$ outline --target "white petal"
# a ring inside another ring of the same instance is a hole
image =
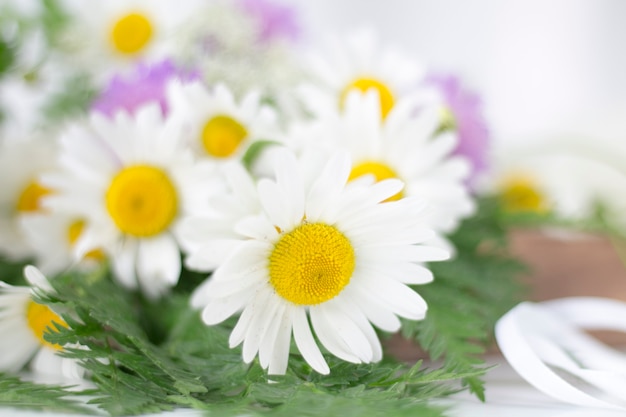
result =
[[[287,204],[283,209],[288,220],[285,226],[290,228],[294,225],[300,223],[304,214],[305,202],[304,189],[298,166],[294,154],[290,151],[281,148],[276,152],[276,156],[280,162],[276,165],[276,183],[282,191],[283,195],[288,195]]]
[[[328,318],[321,306],[311,306],[310,313],[311,323],[316,334],[321,343],[329,352],[343,360],[354,363],[361,363],[360,358],[353,352],[339,333],[342,329],[338,330],[334,318]]]
[[[271,321],[261,341],[259,349],[259,361],[262,368],[267,370],[275,354],[275,350],[278,336],[281,331],[281,328],[285,326],[285,323],[283,323],[286,307],[285,303],[278,303],[278,308],[275,320]],[[289,321],[289,332],[291,329],[291,324]]]
[[[268,331],[272,328],[274,323],[280,320],[282,307],[281,303],[275,302],[271,300],[267,303],[259,304],[256,299],[255,302],[257,312],[252,319],[245,336],[242,350],[244,362],[249,363],[256,355],[259,350],[261,343],[267,336]]]
[[[236,224],[234,229],[236,233],[247,238],[250,238],[258,240],[269,241],[276,239],[278,233],[275,227],[268,222],[264,216],[250,216],[240,221]]]
[[[156,298],[160,296],[177,283],[181,269],[180,253],[177,245],[173,237],[168,234],[163,234],[153,238],[140,240],[137,257],[137,273],[142,290],[146,295],[152,298]]]
[[[290,220],[287,216],[286,208],[289,204],[288,197],[284,194],[277,184],[270,180],[266,179],[261,179],[258,183],[257,187],[261,204],[265,213],[268,217],[270,222],[274,225],[283,228],[287,228],[286,226],[290,225]]]
[[[294,337],[297,347],[308,364],[318,373],[326,375],[330,373],[330,370],[312,334],[309,323],[306,316],[306,312],[304,308],[294,308],[293,317],[293,331]]]
[[[229,338],[229,343],[230,347],[236,346],[244,340],[251,324],[257,315],[265,314],[267,306],[271,299],[271,290],[262,287],[251,293],[250,296],[249,301],[243,311]]]
[[[138,285],[135,273],[135,261],[137,250],[137,243],[135,239],[126,239],[118,243],[114,251],[111,260],[115,276],[122,285],[130,289],[135,289]]]
[[[359,255],[364,257],[383,261],[402,262],[423,262],[444,260],[449,259],[450,253],[443,249],[435,247],[420,245],[400,245],[398,246],[387,246],[367,247],[359,248]]]
[[[359,271],[368,271],[369,274],[381,277],[387,277],[406,284],[425,284],[433,281],[433,273],[427,268],[419,264],[407,262],[368,262],[368,260],[363,260],[359,267]]]
[[[336,307],[342,311],[361,331],[368,341],[372,351],[371,362],[379,362],[382,358],[382,347],[379,338],[362,310],[355,304],[345,297],[341,297],[331,301],[334,305]]]
[[[382,330],[389,332],[395,332],[399,330],[401,326],[401,322],[395,314],[377,299],[376,294],[371,294],[363,290],[360,286],[356,285],[345,289],[346,296],[352,298],[354,302],[363,312],[371,323]]]
[[[271,353],[271,357],[269,362],[268,371],[268,375],[284,375],[286,372],[288,364],[291,337],[293,314],[288,305],[283,312],[282,317],[278,316],[279,324],[278,331],[275,337],[275,341]]]
[[[35,287],[47,292],[51,292],[54,291],[52,287],[47,279],[41,272],[41,271],[34,266],[30,265],[26,265],[24,269],[24,276],[31,286]]]
[[[242,309],[249,304],[250,300],[254,295],[257,290],[255,287],[251,287],[242,292],[232,296],[215,299],[209,299],[205,304],[205,306],[202,312],[202,318],[205,324],[210,325],[214,325],[220,323]],[[210,295],[210,285],[206,290]]]
[[[361,362],[368,363],[372,361],[374,356],[374,348],[363,331],[352,318],[345,313],[339,306],[340,299],[335,299],[320,306],[329,323],[332,323],[333,329],[344,342],[348,349],[352,352],[359,358]]]
[[[350,160],[347,154],[343,153],[338,153],[331,158],[322,171],[318,178],[312,185],[308,194],[307,199],[306,213],[309,218],[316,220],[329,208],[328,205],[335,201],[341,193],[347,181],[351,167]]]
[[[363,286],[363,290],[373,295],[375,294],[377,299],[390,310],[398,315],[409,319],[420,320],[424,318],[427,310],[427,305],[421,296],[409,287],[399,282],[391,280],[385,280],[382,284],[378,277],[364,275],[359,281],[358,284]]]

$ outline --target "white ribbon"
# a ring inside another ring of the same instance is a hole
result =
[[[539,303],[524,302],[515,307],[500,319],[496,325],[495,333],[498,344],[505,358],[516,372],[532,385],[549,396],[568,403],[583,406],[605,408],[626,411],[626,355],[601,343],[582,330],[612,330],[626,332],[626,303],[614,300],[589,297],[574,297]]]

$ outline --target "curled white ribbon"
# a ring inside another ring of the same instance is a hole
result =
[[[516,372],[532,385],[549,396],[571,404],[626,411],[626,355],[601,343],[582,330],[612,330],[626,332],[626,303],[615,300],[590,297],[574,297],[539,303],[524,302],[515,307],[497,322],[495,332],[497,342],[505,358]]]

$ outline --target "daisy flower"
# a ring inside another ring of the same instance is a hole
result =
[[[48,275],[55,275],[70,267],[74,267],[86,270],[94,268],[101,264],[106,258],[105,254],[99,249],[90,250],[77,260],[75,252],[77,242],[86,229],[86,222],[78,216],[67,213],[56,213],[48,211],[43,213],[25,217],[20,221],[26,239],[32,248],[35,265],[44,273]]]
[[[487,191],[494,191],[500,195],[504,208],[511,212],[528,212],[542,214],[549,213],[563,220],[578,222],[592,219],[599,214],[598,208],[602,207],[602,221],[620,230],[626,230],[623,213],[626,208],[626,200],[622,197],[626,189],[626,171],[623,167],[623,161],[626,156],[626,149],[617,142],[605,142],[597,137],[592,140],[569,137],[560,142],[549,138],[537,145],[509,146],[496,153],[491,181],[482,184]]]
[[[313,55],[306,62],[308,71],[314,83],[301,86],[301,92],[305,99],[305,103],[314,114],[322,114],[342,108],[349,92],[353,90],[364,92],[375,90],[379,96],[382,118],[386,117],[399,98],[416,88],[421,80],[424,72],[420,65],[401,51],[388,46],[383,49],[372,31],[360,30],[355,32],[344,38],[330,40],[326,55]]]
[[[100,74],[104,71],[124,68],[141,60],[164,58],[175,46],[171,41],[172,35],[193,15],[201,3],[197,0],[184,0],[173,2],[169,0],[110,0],[98,2],[87,2],[80,0],[62,0],[62,5],[71,20],[63,39],[64,47],[70,52],[72,61],[92,70],[94,74]]]
[[[37,374],[48,376],[58,376],[70,379],[81,379],[85,373],[76,360],[60,357],[57,353],[61,351],[64,347],[45,341],[44,334],[47,329],[55,330],[55,325],[68,327],[62,318],[48,306],[36,302],[32,297],[40,292],[50,292],[54,291],[48,281],[38,269],[32,266],[27,266],[24,270],[24,275],[30,286],[13,286],[0,282],[0,332],[3,336],[0,340],[0,372],[19,372],[29,361],[33,371]]]
[[[241,156],[253,141],[261,139],[269,139],[276,135],[276,116],[273,110],[267,106],[261,104],[260,95],[256,92],[250,92],[238,103],[229,89],[223,84],[216,85],[213,89],[208,89],[203,83],[195,82],[184,84],[173,80],[168,86],[168,102],[171,112],[171,117],[188,129],[186,136],[189,140],[189,144],[198,156],[216,161],[222,161]]]
[[[261,366],[271,374],[284,374],[287,367],[291,335],[303,357],[316,371],[326,375],[330,371],[315,338],[333,355],[352,363],[368,363],[380,360],[382,356],[381,345],[372,324],[386,331],[397,331],[401,325],[398,316],[419,321],[426,315],[427,303],[407,284],[422,284],[432,280],[432,273],[418,263],[448,258],[447,251],[421,244],[434,233],[423,225],[421,200],[409,199],[383,204],[379,203],[400,191],[402,184],[397,180],[346,185],[351,167],[347,154],[336,154],[318,171],[303,166],[289,150],[283,149],[276,167],[275,180],[260,179],[256,188],[261,207],[258,214],[239,219],[232,227],[239,240],[210,278],[192,294],[191,304],[202,309],[202,318],[207,325],[216,324],[241,311],[240,317],[230,336],[229,343],[233,347],[243,343],[243,360],[249,363],[258,355]]]
[[[56,167],[56,157],[57,150],[55,144],[51,141],[39,139],[32,139],[28,140],[16,140],[0,143],[0,197],[0,254],[14,260],[25,259],[33,254],[32,249],[24,233],[21,222],[25,218],[44,211],[42,204],[44,196],[48,196],[51,190],[42,184],[40,177],[43,173],[53,171]]]
[[[458,140],[453,132],[444,132],[437,134],[439,123],[439,113],[436,107],[423,108],[418,115],[414,115],[415,103],[419,98],[415,96],[398,101],[383,123],[380,117],[381,111],[376,92],[370,91],[364,94],[353,92],[348,95],[343,112],[330,113],[316,121],[295,124],[287,137],[296,149],[311,146],[324,148],[329,152],[340,150],[349,152],[354,163],[350,176],[351,181],[369,174],[377,180],[392,178],[401,179],[405,184],[405,189],[391,198],[398,199],[407,196],[417,196],[429,202],[430,224],[437,232],[448,233],[457,228],[459,220],[471,214],[475,206],[464,182],[471,171],[466,158],[452,155]]]
[[[181,267],[179,249],[176,236],[180,218],[186,214],[203,209],[211,189],[209,181],[211,165],[196,163],[191,153],[183,144],[181,138],[182,130],[170,120],[164,120],[157,102],[137,109],[134,117],[120,111],[112,119],[98,113],[93,113],[87,124],[71,126],[61,138],[61,173],[48,176],[43,179],[56,193],[46,201],[52,210],[80,215],[87,225],[74,245],[78,259],[93,249],[102,249],[111,261],[116,275],[120,282],[128,288],[140,288],[149,298],[157,298],[177,283]]]

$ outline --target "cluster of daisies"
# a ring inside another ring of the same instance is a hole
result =
[[[207,279],[190,295],[190,306],[199,310],[206,325],[216,325],[233,316],[239,317],[229,339],[231,347],[242,345],[243,361],[257,360],[269,374],[285,374],[292,340],[311,367],[322,375],[331,372],[322,351],[356,364],[380,361],[383,353],[376,329],[392,333],[400,329],[400,319],[424,319],[428,307],[413,286],[434,279],[426,264],[452,257],[455,250],[445,237],[475,210],[471,186],[486,164],[487,133],[480,115],[480,103],[452,77],[429,75],[406,54],[379,44],[370,32],[359,32],[332,40],[326,50],[305,57],[287,56],[285,45],[295,40],[298,28],[292,10],[263,0],[244,0],[207,14],[204,2],[151,0],[91,2],[65,0],[56,2],[67,18],[42,66],[60,66],[68,56],[88,74],[96,93],[83,112],[54,125],[35,122],[0,130],[0,257],[33,263],[24,270],[31,287],[0,286],[0,371],[18,371],[30,360],[36,369],[81,376],[80,370],[56,354],[64,348],[45,341],[44,330],[66,325],[57,313],[33,300],[34,293],[52,291],[48,279],[69,270],[87,271],[108,264],[117,283],[154,301],[168,296],[185,269],[206,273]],[[12,107],[8,107],[5,125],[11,125]],[[254,23],[230,25],[234,18]]]

